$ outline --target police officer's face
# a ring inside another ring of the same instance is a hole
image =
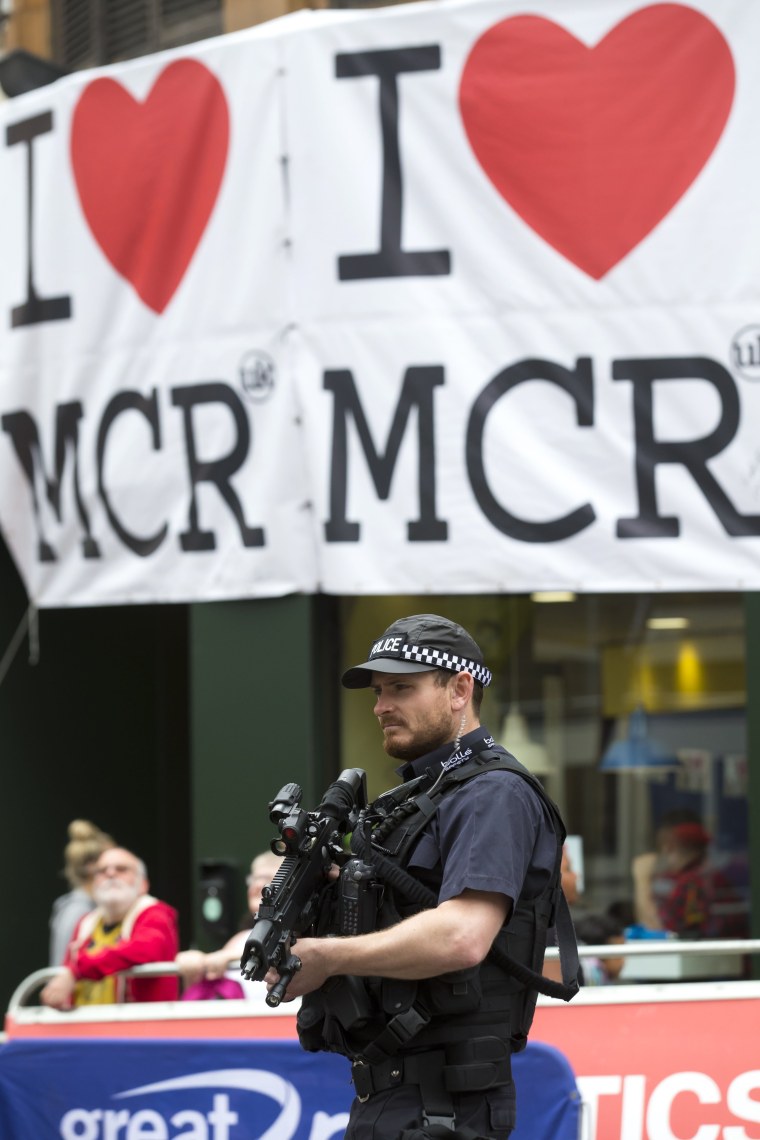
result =
[[[401,760],[413,759],[455,739],[462,712],[453,712],[451,701],[451,684],[439,685],[437,672],[402,674],[373,672],[371,686],[376,698],[374,710],[383,733],[383,745],[387,754]]]

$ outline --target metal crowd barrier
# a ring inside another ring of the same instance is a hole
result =
[[[687,941],[674,938],[664,938],[660,939],[647,938],[633,940],[620,944],[578,945],[579,957],[634,957],[665,954],[712,955],[721,954],[738,955],[760,953],[760,939],[751,939]],[[557,947],[547,947],[546,958],[556,958],[560,955]]]
[[[579,958],[604,958],[617,957],[632,958],[663,955],[700,956],[745,955],[760,954],[760,939],[685,941],[669,938],[633,940],[622,944],[578,945]],[[61,972],[61,967],[47,967],[38,970],[27,976],[17,987],[11,996],[7,1012],[11,1015],[27,1005],[28,999],[49,980]],[[141,965],[124,972],[124,976],[175,976],[180,972],[174,962],[160,962]],[[546,960],[559,959],[559,950],[555,947],[547,947]],[[229,967],[239,966],[239,962],[232,960]]]
[[[29,975],[17,986],[12,995],[9,1002],[7,1013],[12,1014],[27,1005],[28,998],[43,987],[49,980],[63,972],[62,967],[46,967],[37,970]],[[129,977],[140,976],[144,977],[161,976],[173,976],[178,974],[179,970],[174,962],[158,962],[137,966],[129,970],[121,972],[122,976]]]

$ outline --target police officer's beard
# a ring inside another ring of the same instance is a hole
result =
[[[416,736],[407,744],[384,737],[384,749],[388,755],[398,760],[409,761],[425,755],[452,740],[452,734],[449,728],[444,729],[440,726],[434,729],[431,725],[427,730]]]

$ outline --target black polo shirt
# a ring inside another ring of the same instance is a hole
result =
[[[556,861],[557,841],[548,809],[528,781],[514,772],[486,769],[442,796],[437,812],[423,830],[407,864],[408,870],[438,891],[439,903],[457,897],[466,889],[502,893],[514,903],[521,894],[527,898],[537,896],[550,880]],[[430,788],[441,773],[465,763],[474,755],[487,749],[508,753],[495,743],[488,730],[481,726],[463,737],[457,750],[450,743],[397,769],[404,781],[427,774],[424,786]]]

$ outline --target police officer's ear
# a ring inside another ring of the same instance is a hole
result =
[[[455,711],[461,711],[465,709],[469,703],[472,697],[474,686],[474,681],[472,675],[466,671],[454,674],[453,682],[451,686],[451,697],[452,709]]]

